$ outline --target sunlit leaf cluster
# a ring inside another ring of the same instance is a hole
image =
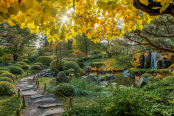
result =
[[[132,32],[131,31],[136,29],[143,30],[143,24],[150,23],[151,19],[148,14],[141,12],[133,6],[133,0],[118,0],[114,1],[108,0],[49,0],[1,0],[0,5],[0,22],[5,20],[9,22],[12,27],[18,23],[22,29],[27,26],[31,29],[31,33],[37,32],[38,33],[43,32],[43,34],[47,34],[49,42],[51,40],[55,41],[58,39],[62,40],[63,39],[67,40],[70,39],[79,33],[81,35],[83,31],[91,40],[91,37],[93,37],[92,41],[99,42],[101,38],[110,40],[118,37],[122,37],[126,31]],[[119,20],[123,21],[121,29],[119,24],[117,23]]]

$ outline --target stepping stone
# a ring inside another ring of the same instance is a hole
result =
[[[24,86],[27,88],[33,88],[33,85],[26,85],[28,86]]]
[[[30,90],[28,91],[20,92],[20,95],[30,95],[37,94],[37,92],[32,90]]]
[[[32,89],[33,88],[23,88],[25,89],[20,89],[20,91],[24,91]]]
[[[49,98],[45,98],[37,100],[33,102],[34,104],[46,102],[53,102],[57,100],[55,98],[47,97]]]
[[[20,84],[17,86],[28,86],[28,84]]]
[[[58,106],[62,106],[62,104],[60,103],[54,103],[52,104],[40,105],[39,104],[38,108],[46,108]]]
[[[29,98],[33,99],[38,98],[40,97],[43,97],[45,95],[38,94],[36,95],[34,95]]]
[[[56,114],[61,113],[65,112],[64,111],[64,109],[62,108],[55,108],[51,109],[52,108],[48,109],[39,116],[47,116]]]
[[[21,84],[28,84],[28,82],[24,81],[21,82],[20,80]]]

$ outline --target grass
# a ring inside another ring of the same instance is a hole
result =
[[[43,78],[38,78],[39,83],[41,87],[44,87],[45,82],[47,86],[50,86],[50,81],[56,78],[54,77],[41,77]]]
[[[20,107],[21,101],[23,99],[19,98],[18,99],[17,93],[16,95],[10,96],[1,96],[0,99],[0,116],[11,116],[11,115],[15,116],[16,114],[16,112],[15,111]],[[22,105],[21,109],[23,110],[24,108]],[[20,113],[24,113],[22,112],[24,111],[20,112]]]

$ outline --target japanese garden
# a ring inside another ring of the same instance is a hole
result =
[[[174,116],[174,0],[0,0],[0,116]]]

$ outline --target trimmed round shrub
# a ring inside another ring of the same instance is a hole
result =
[[[8,66],[7,68],[11,70],[11,73],[16,74],[23,74],[24,73],[23,69],[17,66]]]
[[[27,63],[23,62],[17,62],[16,64],[25,65],[29,65]]]
[[[15,79],[15,75],[11,73],[2,73],[0,76],[1,77],[8,77],[12,79],[13,81]]]
[[[77,63],[80,67],[80,68],[84,67],[84,66],[83,62],[77,62]]]
[[[29,70],[30,68],[30,66],[28,65],[22,65],[21,69],[22,68],[24,70]]]
[[[23,65],[17,64],[13,64],[13,66],[23,67],[21,66]]]
[[[63,70],[63,66],[65,62],[64,60],[60,60],[58,61],[57,70],[63,71],[61,70]],[[53,60],[50,64],[50,69],[54,71],[55,70],[56,62],[58,60]]]
[[[32,62],[31,61],[27,59],[26,59],[22,61],[26,63],[28,64]]]
[[[70,72],[69,70],[64,70],[64,72],[68,77]]]
[[[155,76],[150,76],[149,78],[151,81],[155,81]]]
[[[37,62],[39,62],[45,65],[49,66],[50,64],[53,60],[51,57],[47,56],[41,56],[37,58],[36,61]]]
[[[10,69],[4,67],[0,67],[0,70],[5,70],[9,72],[11,72]]]
[[[60,89],[59,90],[59,92],[64,95],[66,96],[70,96],[74,95],[75,91],[73,87],[69,84],[65,83],[60,83],[62,84],[57,85],[56,90]]]
[[[33,70],[41,70],[42,69],[40,65],[34,65],[30,68]]]
[[[141,75],[141,77],[150,78],[148,77],[152,76],[152,74],[146,73],[145,73]]]
[[[5,70],[0,70],[0,75],[3,73],[9,73],[9,71]]]
[[[0,96],[5,96],[6,95],[11,96],[17,92],[15,92],[15,88],[11,83],[3,81],[1,82],[0,83]]]
[[[6,81],[11,83],[12,82],[14,81],[10,78],[8,77],[0,77],[0,83],[2,81]]]
[[[37,55],[33,55],[35,56],[31,56],[27,59],[30,60],[31,62],[35,62],[38,57]]]
[[[43,70],[44,66],[42,63],[38,62],[36,63],[34,63],[34,65],[38,65],[42,67]]]
[[[155,80],[158,81],[158,80],[162,80],[162,77],[158,76],[155,76]]]
[[[80,72],[80,68],[78,64],[74,62],[70,61],[68,61],[64,63],[63,68],[64,70],[68,70],[72,68],[73,69],[75,70],[75,73],[79,73]]]

